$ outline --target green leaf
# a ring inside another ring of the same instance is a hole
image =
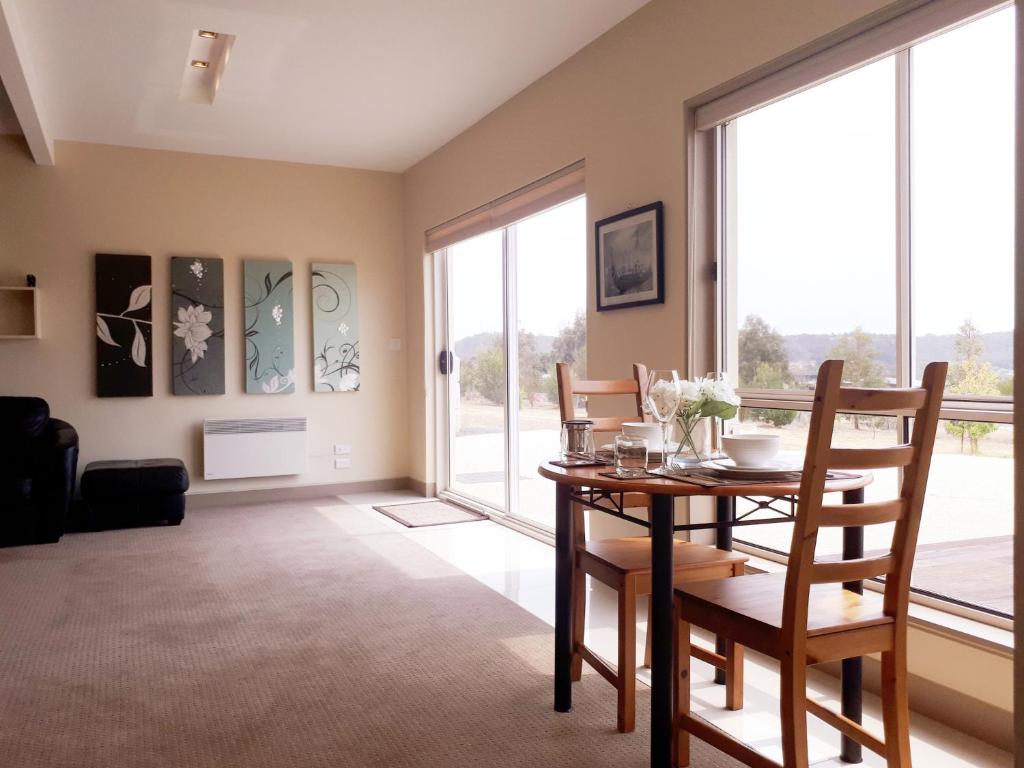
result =
[[[717,417],[726,420],[734,418],[737,412],[737,406],[731,404],[723,401],[708,401],[701,410],[701,416],[708,417]]]

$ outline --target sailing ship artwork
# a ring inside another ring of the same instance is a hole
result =
[[[662,226],[662,202],[656,202],[597,222],[595,226],[595,238],[597,254],[597,307],[599,311],[664,302]]]

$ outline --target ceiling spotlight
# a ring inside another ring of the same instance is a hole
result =
[[[207,69],[209,66],[209,62],[204,60],[191,60],[191,66],[198,69]]]
[[[198,30],[198,36],[202,38],[213,39],[218,39],[218,33],[213,31],[205,30]]]

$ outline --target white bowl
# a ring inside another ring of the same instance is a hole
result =
[[[622,433],[628,436],[646,438],[648,442],[648,451],[661,451],[662,436],[660,424],[644,422],[625,422],[622,427]]]
[[[722,436],[723,449],[727,456],[732,459],[737,467],[748,468],[755,468],[767,466],[780,450],[780,437],[776,435],[746,434]]]

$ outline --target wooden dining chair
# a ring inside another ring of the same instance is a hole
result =
[[[643,536],[586,541],[583,506],[574,503],[573,640],[572,681],[580,681],[584,660],[618,690],[617,725],[619,732],[632,732],[635,726],[636,643],[636,603],[638,597],[651,594],[651,538]],[[592,417],[595,433],[620,432],[624,423],[643,420],[643,389],[647,376],[646,366],[633,365],[634,378],[618,380],[575,380],[568,364],[559,362],[556,366],[562,421],[575,418],[575,400],[576,396],[633,395],[636,412],[624,417]],[[617,628],[618,632],[617,666],[614,670],[584,644],[587,575],[614,589],[618,596]],[[676,540],[674,551],[675,583],[742,575],[747,557],[707,546]],[[725,672],[728,705],[734,709],[742,708],[742,650],[719,657],[695,645],[692,651],[700,658],[716,663]],[[623,508],[651,510],[651,497],[647,493],[624,493]],[[650,666],[651,633],[647,630],[644,664]],[[648,596],[648,617],[651,612]]]
[[[819,370],[787,572],[755,575],[706,584],[684,584],[676,589],[677,649],[685,649],[692,624],[727,638],[727,647],[746,646],[780,660],[783,768],[807,768],[807,712],[819,718],[886,759],[888,768],[911,768],[907,687],[907,614],[911,574],[946,373],[947,363],[929,363],[919,388],[899,389],[842,388],[843,361],[829,360]],[[806,666],[881,652],[884,742],[858,724],[806,696]],[[754,768],[779,765],[690,712],[690,656],[683,650],[676,650],[676,766],[688,766],[690,733]],[[833,448],[832,437],[837,412],[910,414],[915,419],[909,444],[880,448]],[[893,467],[903,470],[898,499],[850,505],[827,505],[822,502],[827,470],[864,470]],[[888,553],[852,560],[814,557],[817,537],[820,528],[896,524]],[[842,584],[884,576],[884,594],[858,594]]]

